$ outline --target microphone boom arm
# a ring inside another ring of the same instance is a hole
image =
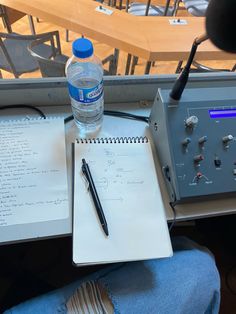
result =
[[[186,64],[183,70],[177,80],[176,80],[174,85],[170,94],[171,98],[175,100],[179,100],[180,99],[184,89],[188,80],[190,70],[192,63],[194,59],[195,53],[196,55],[197,48],[200,44],[208,39],[208,36],[205,34],[195,38],[195,39],[192,46],[191,51]]]

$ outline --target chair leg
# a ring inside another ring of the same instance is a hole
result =
[[[108,6],[115,7],[116,7],[116,0],[109,0],[108,2]]]
[[[6,28],[8,33],[12,33],[12,30],[11,25],[9,21],[7,16],[2,16],[2,19],[4,28]]]
[[[119,56],[119,51],[118,49],[114,49],[114,54],[110,62],[109,67],[109,74],[112,75],[116,75],[117,73],[118,60]]]
[[[175,0],[174,4],[173,15],[174,16],[176,16],[178,12],[179,7],[181,0]]]
[[[151,0],[148,0],[146,6],[145,16],[148,16],[149,10],[151,4]],[[170,0],[168,0],[168,1],[169,1]]]
[[[12,29],[10,24],[6,23],[7,22],[3,20],[4,22],[3,21],[4,26],[7,30],[8,33],[12,33]]]
[[[3,24],[4,28],[6,28],[8,33],[12,33],[12,29],[11,26],[5,6],[0,4],[0,16],[2,19]]]
[[[168,11],[170,3],[170,0],[167,0],[166,2],[165,9],[163,15],[166,16],[167,16]]]
[[[183,61],[179,61],[175,72],[177,74],[181,72],[181,68],[183,63]]]
[[[36,34],[35,29],[34,22],[33,21],[33,17],[30,15],[28,15],[28,18],[31,31],[32,35],[35,35]]]
[[[128,12],[129,6],[129,0],[126,0],[126,6],[125,11]]]
[[[128,54],[127,58],[125,71],[125,75],[129,75],[131,62],[132,56],[131,54]]]
[[[138,61],[138,57],[134,56],[133,57],[133,61],[132,62],[130,74],[133,75],[134,75],[135,67],[137,65]]]
[[[144,71],[145,76],[147,74],[149,74],[152,63],[153,62],[149,61],[147,63],[146,61],[145,73]]]
[[[69,42],[69,31],[70,30],[66,29],[66,42]]]

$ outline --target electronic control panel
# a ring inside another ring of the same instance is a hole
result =
[[[150,128],[158,155],[171,200],[180,202],[195,199],[209,198],[219,196],[225,197],[236,192],[236,87],[187,89],[184,91],[180,101],[174,101],[169,96],[170,90],[159,90],[152,108],[150,118]]]

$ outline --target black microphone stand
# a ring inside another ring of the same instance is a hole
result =
[[[198,37],[194,40],[190,54],[186,64],[183,70],[177,80],[176,80],[174,85],[170,94],[170,97],[175,100],[179,100],[180,99],[184,89],[188,80],[189,75],[191,66],[195,55],[197,50],[197,48],[200,44],[208,39],[208,36],[205,34]]]

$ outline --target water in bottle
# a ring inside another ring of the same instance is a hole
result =
[[[93,53],[93,45],[88,39],[80,38],[73,42],[73,56],[68,61],[66,65],[66,74],[68,82],[69,91],[74,119],[76,124],[81,132],[93,132],[99,129],[102,125],[104,105],[103,80],[103,71],[101,62]]]

